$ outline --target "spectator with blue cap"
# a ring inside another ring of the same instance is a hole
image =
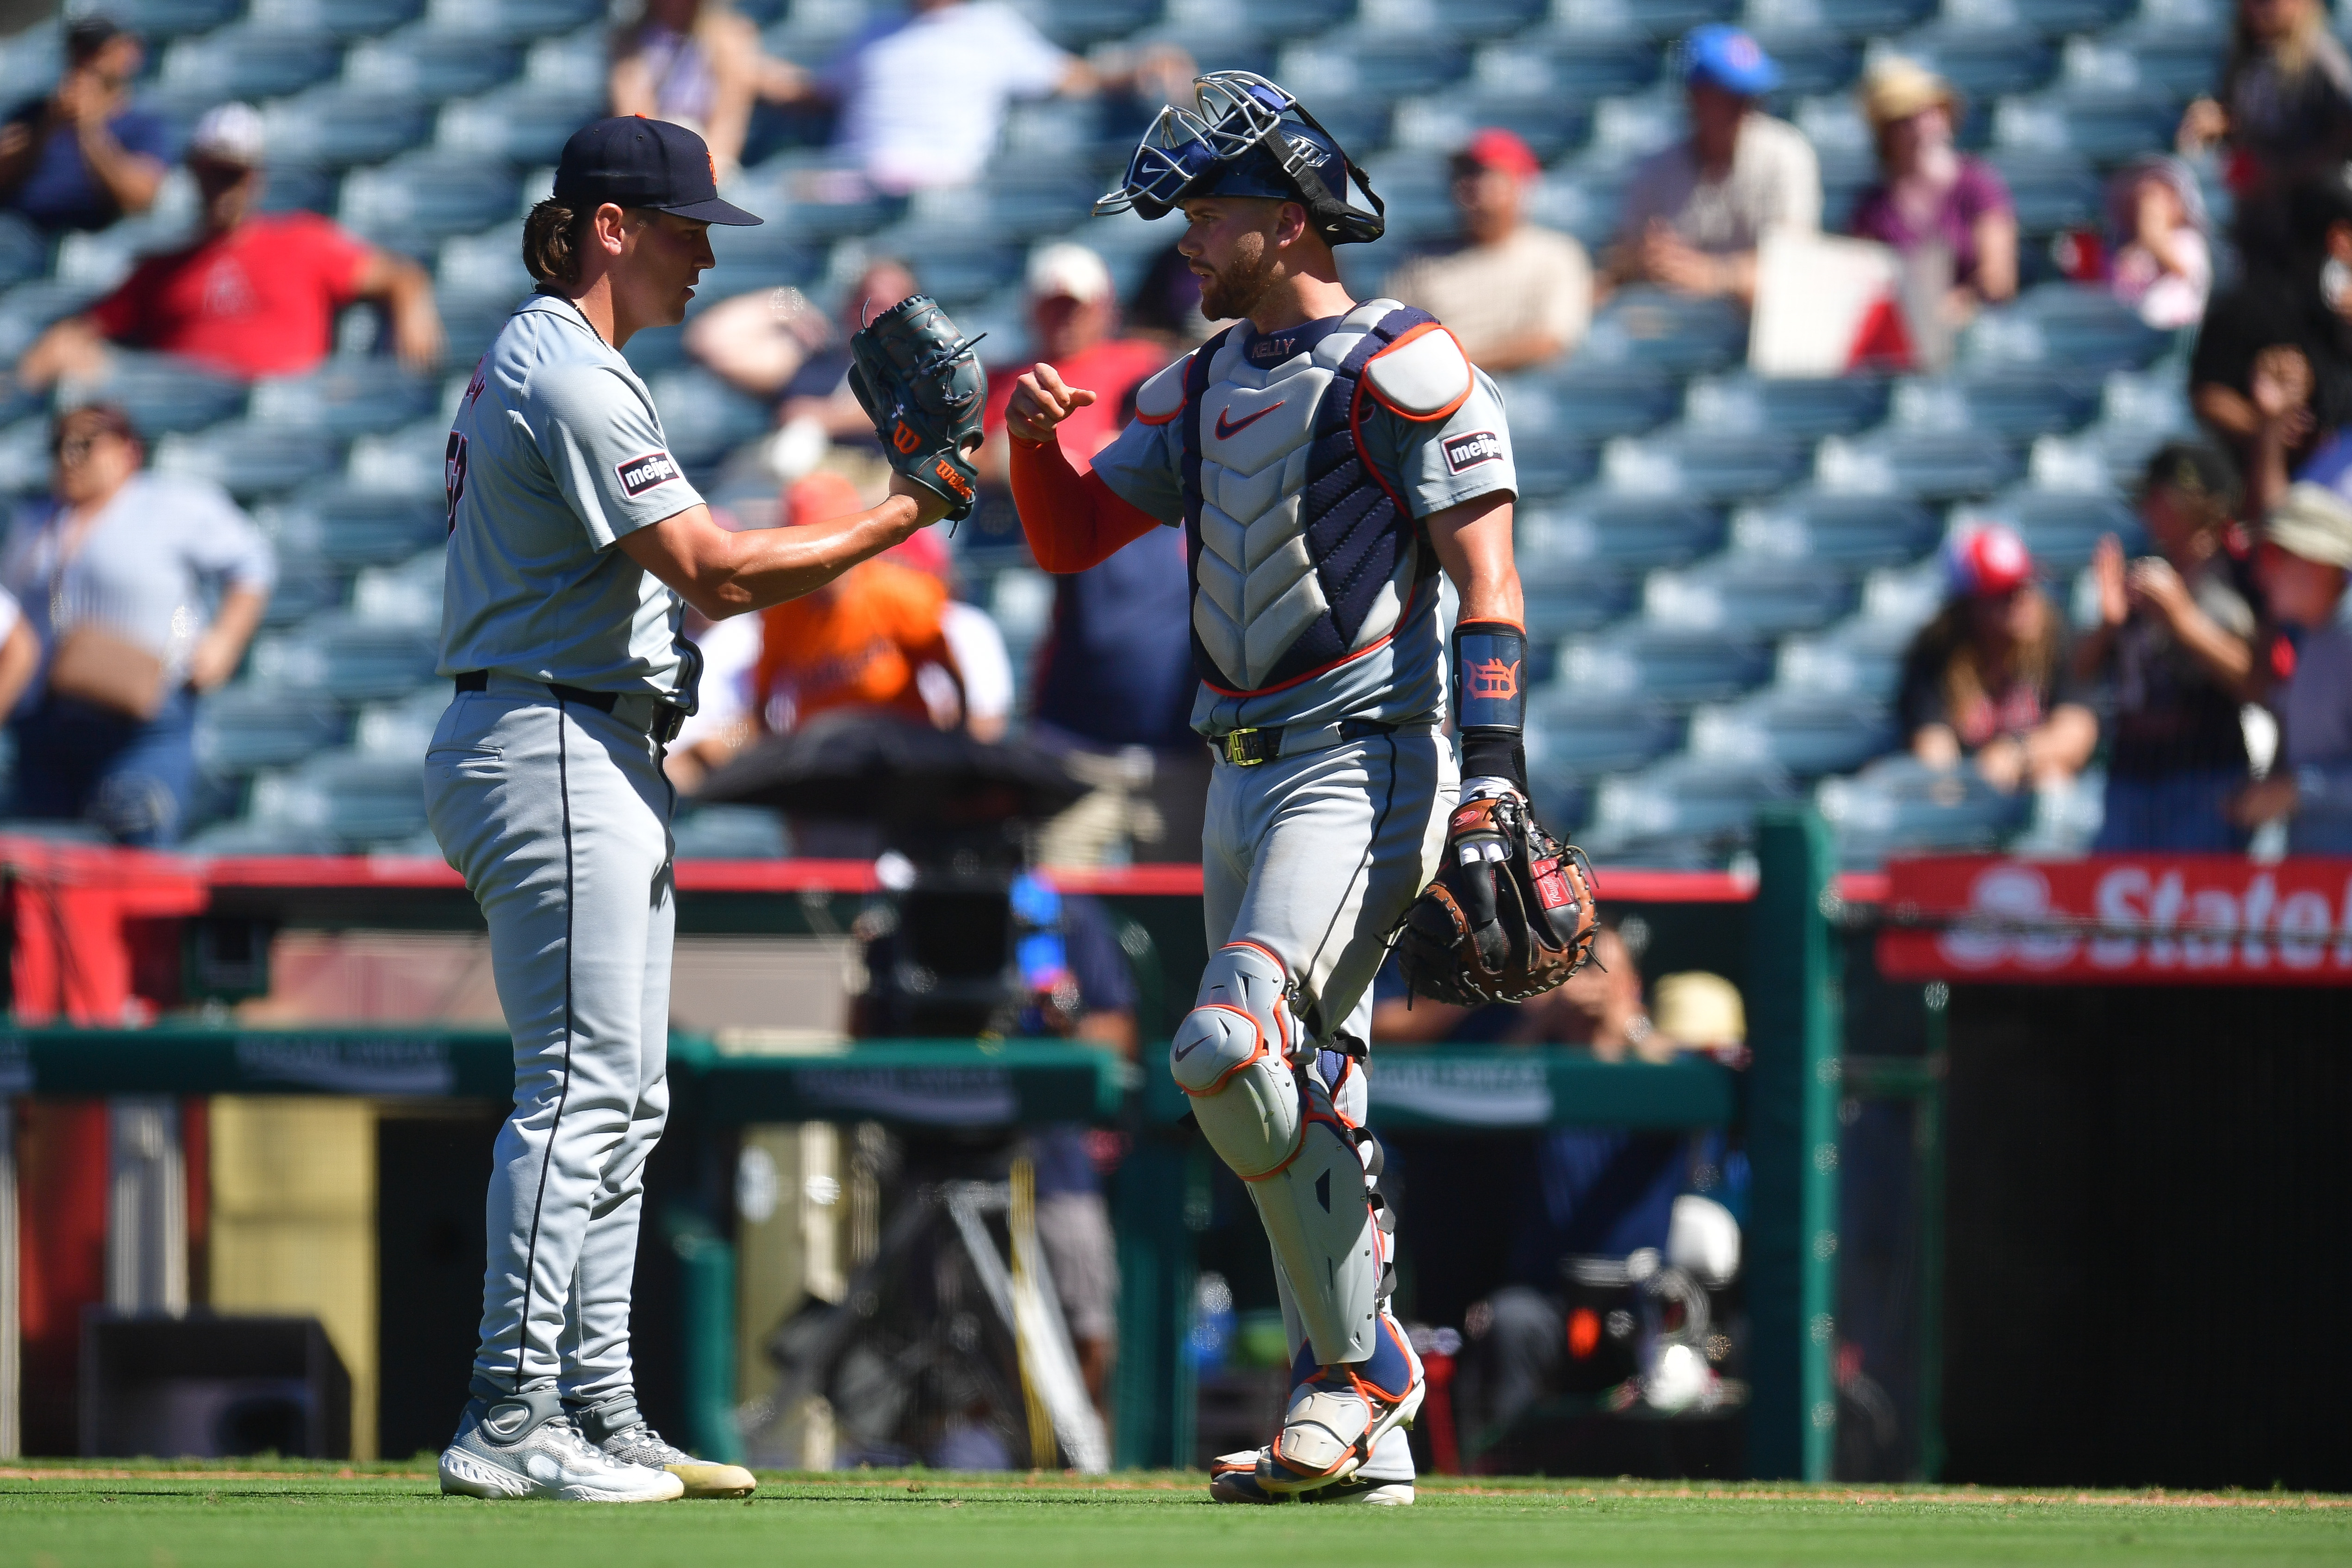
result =
[[[1758,101],[1779,87],[1782,73],[1752,36],[1736,26],[1718,23],[1694,29],[1680,47],[1689,112],[1690,135],[1641,160],[1629,183],[1619,238],[1609,259],[1608,275],[1612,283],[1648,282],[1690,296],[1734,298],[1746,306],[1755,301],[1758,247],[1766,231],[1781,227],[1817,232],[1821,224],[1822,195],[1818,159],[1808,140],[1793,125],[1762,113]]]

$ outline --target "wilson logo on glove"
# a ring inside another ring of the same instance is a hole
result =
[[[892,438],[892,445],[898,452],[911,454],[918,450],[922,444],[922,437],[908,425],[902,422],[898,425]]]
[[[957,496],[968,500],[973,498],[974,492],[973,487],[943,458],[936,461],[934,470],[936,477],[949,487]]]

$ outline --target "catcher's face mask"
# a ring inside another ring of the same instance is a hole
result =
[[[1361,172],[1297,99],[1276,84],[1254,73],[1234,70],[1207,73],[1196,79],[1194,107],[1165,106],[1139,143],[1121,184],[1100,198],[1093,208],[1097,216],[1133,210],[1148,220],[1162,217],[1187,199],[1210,195],[1234,195],[1303,202],[1318,231],[1331,243],[1376,240],[1383,231],[1383,205]],[[1350,175],[1371,201],[1373,211],[1364,212],[1345,200]]]

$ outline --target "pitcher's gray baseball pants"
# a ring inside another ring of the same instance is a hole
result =
[[[618,718],[523,683],[494,679],[488,691],[459,694],[441,721],[425,761],[429,823],[450,864],[463,876],[488,921],[497,990],[514,1042],[515,1108],[497,1140],[487,1207],[488,1254],[474,1392],[484,1396],[552,1389],[583,1405],[633,1393],[628,1324],[646,1163],[667,1114],[666,1046],[674,921],[669,825],[673,800],[658,744]]]

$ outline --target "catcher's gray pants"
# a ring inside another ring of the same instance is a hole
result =
[[[1209,788],[1203,846],[1205,926],[1213,959],[1202,1003],[1223,966],[1215,955],[1229,943],[1251,942],[1275,955],[1299,989],[1292,1008],[1310,1036],[1328,1044],[1339,1031],[1369,1043],[1372,980],[1384,959],[1388,932],[1435,870],[1460,782],[1451,742],[1432,728],[1408,729],[1250,767],[1217,761]],[[1305,1064],[1342,1119],[1361,1125],[1368,1109],[1364,1071],[1339,1071],[1337,1058],[1315,1057]],[[1284,1258],[1276,1227],[1269,1227],[1291,1352],[1295,1357],[1307,1332],[1288,1275],[1309,1260]],[[1255,1201],[1276,1201],[1270,1184],[1252,1182]]]
[[[432,831],[488,920],[497,991],[514,1041],[515,1108],[497,1140],[487,1205],[488,1253],[474,1392],[484,1396],[552,1389],[583,1405],[633,1393],[628,1323],[646,1161],[661,1133],[668,1101],[665,1070],[674,915],[668,826],[674,799],[656,742],[615,718],[517,684],[495,681],[489,692],[459,694],[441,721],[425,760],[425,793]]]

